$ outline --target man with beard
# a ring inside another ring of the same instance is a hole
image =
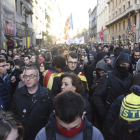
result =
[[[140,57],[140,53],[139,50],[135,50],[132,55],[132,70],[135,71],[136,69],[136,65]]]
[[[13,93],[12,91],[13,94],[15,90],[18,85],[19,81],[20,81],[19,78],[20,70],[15,68],[15,64],[14,61],[10,60],[8,60],[7,62],[6,60],[7,66],[7,70],[8,76],[11,82],[11,85],[13,89]]]

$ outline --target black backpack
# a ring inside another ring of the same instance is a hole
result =
[[[92,140],[93,131],[93,127],[91,123],[90,124],[87,128],[83,130],[83,140]],[[46,140],[56,140],[56,132],[53,130],[52,130],[47,124],[45,128],[46,132]]]

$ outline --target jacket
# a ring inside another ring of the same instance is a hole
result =
[[[0,110],[2,110],[4,109],[3,106],[4,108],[2,98],[0,96]]]
[[[90,91],[91,93],[91,95],[94,91],[96,87],[96,85],[95,87],[96,83],[98,83],[100,79],[101,78],[97,72],[98,69],[101,69],[105,71],[105,73],[106,73],[111,70],[109,66],[108,66],[104,60],[100,60],[96,65],[96,72],[94,71],[93,75],[94,77],[92,86]]]
[[[44,127],[47,122],[52,110],[52,102],[51,95],[50,91],[46,88],[42,87],[39,83],[38,88],[38,89],[34,95],[32,96],[29,94],[26,86],[24,86],[17,90],[16,91],[14,95],[12,104],[11,109],[16,116],[17,118],[23,126],[25,130],[25,140],[34,140],[35,137],[39,130]]]
[[[104,124],[104,135],[105,139],[108,139],[109,135],[109,131],[110,129],[113,125],[119,116],[120,112],[120,107],[121,109],[122,102],[125,96],[123,93],[122,95],[121,95],[115,100],[114,101],[111,105],[110,109],[106,117]]]
[[[140,140],[140,129],[137,130],[137,131],[130,133],[129,132],[127,127],[126,129],[126,127],[122,125],[120,118],[119,116],[115,123],[111,128],[110,131],[110,135],[108,139],[106,140]]]
[[[88,66],[93,63],[93,61],[92,63],[89,59],[89,54],[92,54],[93,55],[95,60],[94,59],[94,63],[96,59],[96,52],[92,50],[92,51],[89,52],[87,58],[88,58],[88,62],[85,63],[84,67],[85,75],[87,75],[88,71],[87,70]]]
[[[8,77],[5,78],[5,83],[1,77],[0,78],[0,96],[3,103],[3,106],[4,110],[8,110],[10,107],[12,99],[11,92],[12,94],[12,90],[10,81]]]
[[[110,108],[110,106],[115,99],[126,92],[128,89],[132,79],[133,75],[131,73],[131,69],[127,76],[123,79],[120,78],[116,67],[121,63],[124,62],[128,62],[131,66],[131,59],[129,55],[125,53],[122,53],[118,58],[115,64],[113,71],[109,71],[107,74],[103,75],[93,95],[93,100],[98,111],[101,117],[101,118],[105,119],[106,116]]]
[[[93,83],[94,77],[93,76],[93,72],[94,72],[96,68],[96,64],[107,54],[105,52],[101,52],[101,51],[97,53],[96,61],[95,61],[87,67],[87,72],[86,77],[88,82],[89,88],[90,89]]]
[[[56,133],[56,140],[86,140],[84,139],[83,138],[83,134],[84,130],[91,126],[92,128],[92,126],[87,120],[85,116],[83,122],[83,127],[79,133],[73,137],[72,138],[68,138],[60,134],[60,133],[56,126],[56,120],[54,116],[52,115],[49,122],[46,126],[46,128],[47,128],[51,129],[54,133],[55,135]],[[92,132],[91,130],[92,135],[91,133],[92,138],[90,137],[92,140],[104,140],[104,139],[101,133],[97,128],[93,127]],[[37,135],[35,139],[36,140],[48,140],[47,137],[46,132],[44,127]]]

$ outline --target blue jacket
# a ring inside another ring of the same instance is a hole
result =
[[[12,98],[11,93],[12,92],[11,83],[8,77],[5,79],[5,83],[1,77],[0,78],[0,96],[3,103],[3,108],[4,110],[8,110],[10,107]]]

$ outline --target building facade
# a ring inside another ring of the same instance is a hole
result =
[[[91,41],[94,36],[94,39],[98,38],[97,37],[97,7],[96,7],[92,10],[90,9],[88,13],[89,13],[89,29],[88,33],[90,38]]]
[[[106,26],[108,29],[111,41],[112,42],[118,43],[120,42],[124,43],[133,42],[138,42],[138,40],[140,37],[140,32],[139,34],[140,28],[140,1],[138,0],[108,0],[107,2],[108,6],[108,10],[109,16],[107,23],[106,21]],[[131,19],[131,24],[134,31],[133,33],[127,34],[126,31],[129,23],[129,19]]]
[[[120,43],[120,42],[124,43],[133,42],[131,43],[137,42],[140,38],[140,1],[138,0],[98,0],[97,3],[97,38],[95,38],[95,42],[100,42],[99,34],[101,30],[101,29],[103,25],[104,35],[104,42],[115,43]],[[127,33],[127,29],[129,22],[130,21],[131,21],[131,25],[133,29],[133,32]]]
[[[51,37],[54,35],[60,36],[61,34],[61,13],[58,5],[56,0],[5,0],[0,0],[0,39],[0,48],[5,48],[6,50],[6,42],[12,37],[14,41],[16,46],[20,45],[29,47],[29,46],[38,44],[42,44],[44,45],[48,43],[48,38],[51,33]],[[52,34],[56,32],[52,32],[53,28],[58,33],[56,34]]]

